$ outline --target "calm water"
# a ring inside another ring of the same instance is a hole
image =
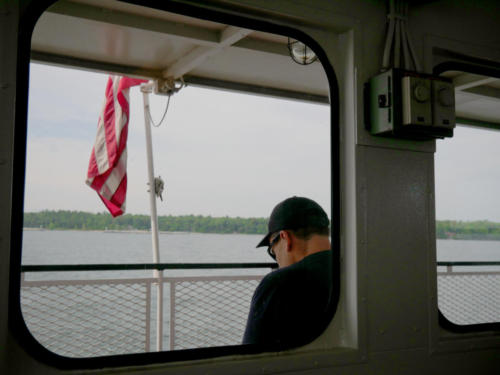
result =
[[[73,231],[24,231],[22,264],[84,264],[107,263],[152,263],[151,237],[149,233]],[[174,233],[161,233],[160,237],[160,259],[162,263],[198,263],[253,262],[271,262],[264,248],[256,249],[255,247],[262,237],[261,235],[229,234]],[[437,240],[437,261],[482,261],[493,260],[500,261],[500,241],[444,240]]]
[[[23,264],[57,264],[114,263],[152,263],[151,237],[149,233],[73,231],[25,231],[23,241]],[[176,233],[161,233],[160,237],[160,259],[162,263],[195,262],[200,263],[209,262],[213,263],[224,262],[267,262],[271,260],[265,251],[255,249],[256,245],[262,237],[261,235],[222,234]]]
[[[72,231],[24,231],[22,264],[102,264],[125,263],[153,263],[151,234],[147,233]],[[160,245],[160,262],[166,263],[268,263],[272,261],[263,248],[258,249],[254,248],[263,236],[260,235],[227,234],[171,233],[163,233],[159,235]],[[170,276],[205,275],[216,274],[220,275],[251,274],[261,274],[266,273],[270,270],[202,270],[168,271]],[[73,272],[70,278],[113,277],[138,277],[151,276],[152,271],[146,272],[142,271]],[[56,273],[30,274],[27,279],[44,278],[68,278],[68,274]]]
[[[500,261],[500,241],[485,241],[463,240],[437,240],[437,261]]]
[[[24,231],[22,264],[96,264],[119,263],[153,263],[150,233],[71,231]],[[233,263],[272,262],[264,248],[256,249],[255,245],[260,241],[262,235],[179,233],[161,233],[160,238],[160,262],[165,263]],[[500,241],[437,240],[437,261],[500,261]],[[185,275],[230,274],[262,274],[269,270],[205,270],[203,271],[168,271],[171,276]],[[86,277],[140,277],[152,275],[141,271],[126,271],[126,275],[117,271],[111,272],[80,272],[72,273],[71,277],[82,278],[84,273]],[[69,276],[59,272],[57,278]],[[43,278],[56,276],[45,273]],[[39,274],[31,277],[43,277]]]

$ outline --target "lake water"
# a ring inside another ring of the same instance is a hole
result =
[[[23,235],[23,250],[22,263],[46,265],[51,264],[92,264],[125,263],[153,263],[153,259],[151,247],[151,235],[147,233],[125,232],[77,231],[54,231],[26,230]],[[161,233],[159,237],[160,243],[160,262],[165,263],[248,263],[272,262],[264,248],[254,248],[263,235],[229,234],[175,233]],[[500,241],[444,240],[437,240],[437,261],[500,261]]]
[[[54,231],[26,230],[23,235],[23,250],[22,263],[32,265],[69,264],[153,263],[151,234],[147,233],[126,232],[78,231]],[[264,248],[254,248],[263,236],[259,235],[233,234],[173,233],[161,233],[159,237],[160,247],[160,263],[268,263],[272,261]],[[437,261],[500,261],[500,241],[444,240],[437,240]],[[234,275],[238,274],[255,275],[266,273],[270,270],[244,270],[240,269],[224,270],[168,270],[169,276],[214,275]],[[71,278],[96,278],[141,277],[151,276],[152,271],[109,271],[107,272],[71,272]],[[30,273],[27,279],[68,278],[68,273],[58,272],[56,273]],[[481,271],[498,270],[499,267],[481,267]],[[462,270],[479,269],[467,267]]]
[[[151,234],[147,233],[127,232],[71,231],[47,231],[32,230],[23,232],[23,264],[80,264],[113,263],[152,263]],[[215,263],[238,262],[267,262],[271,260],[265,250],[254,248],[263,235],[227,234],[175,233],[161,233],[159,237],[160,241],[160,259],[162,263]]]
[[[31,265],[66,264],[98,264],[153,263],[151,233],[123,232],[77,231],[48,231],[28,230],[23,233],[23,250],[22,263]],[[173,233],[161,233],[159,237],[160,249],[160,263],[269,263],[273,261],[263,248],[254,248],[263,235],[227,234]],[[240,274],[248,275],[265,273],[270,270],[236,270],[168,270],[170,276],[206,275],[217,274],[229,275]],[[152,272],[136,271],[111,271],[107,272],[72,272],[71,278],[110,277],[141,277],[150,276]],[[60,278],[69,277],[63,273],[57,273],[29,274],[30,279],[51,277]]]

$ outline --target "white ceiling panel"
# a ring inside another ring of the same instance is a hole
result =
[[[456,71],[450,71],[443,74],[445,76],[453,80],[455,88],[456,117],[467,120],[484,122],[487,127],[489,125],[493,128],[500,128],[500,79],[493,77]]]
[[[60,1],[43,14],[36,26],[32,41],[32,59],[55,64],[65,64],[85,68],[154,78],[165,77],[177,78],[183,76],[197,82],[197,78],[209,79],[207,82],[219,81],[216,86],[221,87],[236,84],[244,90],[246,84],[249,91],[266,94],[266,89],[273,90],[273,96],[280,96],[279,90],[284,91],[283,96],[328,103],[328,81],[321,64],[317,62],[307,66],[298,65],[288,56],[287,37],[249,30],[129,4],[112,1],[79,0],[75,1]]]

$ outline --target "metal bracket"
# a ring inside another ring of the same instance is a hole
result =
[[[185,86],[184,79],[174,79],[170,77],[168,78],[160,78],[155,80],[154,83],[153,92],[158,95],[167,95],[169,96],[177,92]]]

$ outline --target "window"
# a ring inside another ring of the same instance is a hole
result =
[[[94,191],[84,184],[107,79],[106,71],[145,77],[163,69],[184,69],[175,63],[184,57],[189,67],[192,44],[218,46],[214,39],[226,30],[228,36],[239,31],[219,22],[200,20],[161,11],[147,25],[161,22],[164,34],[149,30],[134,31],[116,19],[111,23],[102,22],[100,9],[86,4],[88,19],[80,19],[70,3],[58,3],[41,16],[33,34],[29,99],[22,262],[21,309],[28,330],[41,345],[55,354],[76,359],[167,350],[178,360],[175,350],[198,349],[190,358],[245,352],[243,347],[234,349],[241,341],[251,296],[260,278],[269,271],[271,262],[264,249],[254,249],[266,227],[266,217],[277,202],[292,195],[308,196],[319,202],[331,217],[333,183],[338,185],[338,171],[332,160],[332,150],[336,148],[337,136],[331,124],[328,77],[319,63],[308,66],[296,65],[287,54],[286,37],[255,31],[207,56],[206,63],[183,73],[187,85],[171,97],[150,95],[151,118],[157,123],[168,107],[163,124],[152,128],[155,176],[161,176],[165,183],[162,201],[158,200],[160,263],[177,266],[159,273],[134,269],[133,264],[153,263],[149,212],[143,103],[139,86],[130,89],[130,115],[128,131],[127,215],[112,220]],[[144,21],[141,7],[109,5],[115,12],[128,12],[131,20]],[[171,23],[183,23],[189,35],[176,35]],[[82,35],[102,49],[72,40]],[[216,268],[219,263],[241,264],[228,269]],[[210,265],[214,269],[190,267],[192,263]],[[58,39],[61,28],[69,28],[65,38]],[[219,346],[221,351],[202,351]],[[82,366],[97,366],[95,360]],[[83,71],[79,67],[91,67],[93,71]]]
[[[498,152],[500,141],[500,114],[498,110],[499,96],[493,94],[500,91],[499,79],[462,72],[448,72],[445,74],[454,79],[456,90],[457,127],[452,139],[438,141],[435,160],[438,279],[438,304],[441,313],[452,328],[475,327],[491,327],[491,323],[498,323],[500,315],[500,213],[500,199],[497,192],[500,185],[500,174],[497,167],[500,156]]]

